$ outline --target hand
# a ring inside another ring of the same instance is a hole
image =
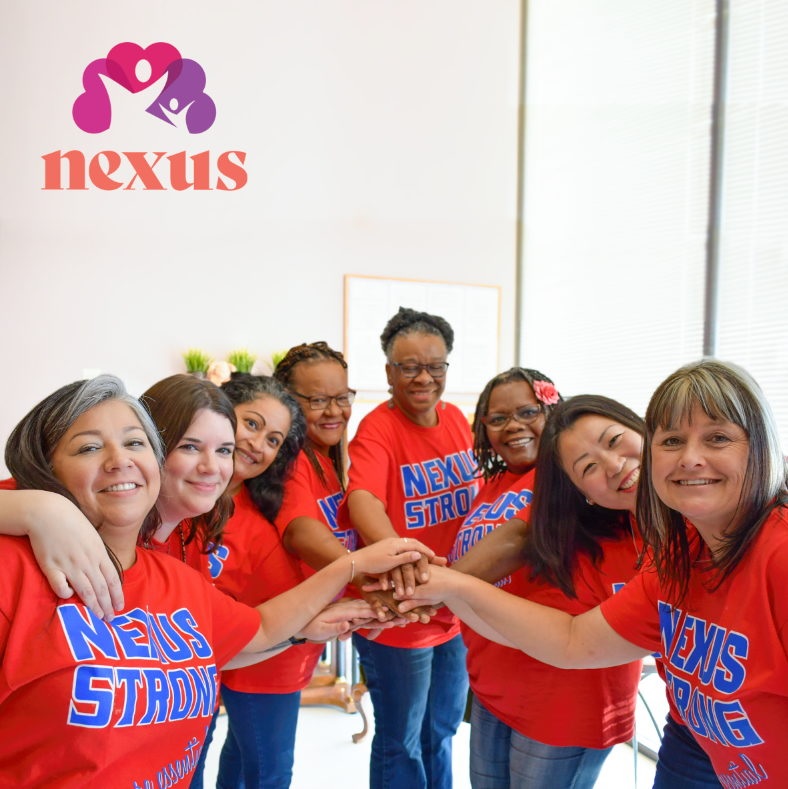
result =
[[[376,580],[369,586],[375,588],[362,587],[362,593],[373,609],[377,612],[379,624],[389,626],[389,621],[393,617],[401,621],[397,624],[406,624],[418,622],[425,624],[429,622],[431,617],[435,612],[431,609],[424,609],[414,610],[404,614],[399,610],[398,601],[391,589],[380,589]]]
[[[355,630],[374,622],[375,626],[380,626],[373,610],[364,600],[352,599],[344,599],[327,606],[295,635],[315,642],[324,642],[337,637],[341,639],[346,638]]]
[[[376,542],[351,554],[354,564],[355,572],[375,575],[386,572],[401,565],[409,563],[417,563],[423,555],[430,559],[435,558],[435,552],[417,540],[410,538],[397,538],[391,537]]]
[[[52,493],[42,500],[43,508],[36,512],[36,524],[30,528],[30,543],[37,561],[55,594],[65,599],[75,595],[99,618],[112,619],[116,611],[123,609],[124,599],[120,578],[96,529],[73,503],[61,495]]]
[[[429,565],[446,566],[448,562],[446,557],[436,556],[429,558],[422,555],[417,563],[403,565],[383,574],[379,574],[380,585],[373,588],[380,589],[392,589],[396,599],[406,599],[412,595],[417,583],[426,583],[429,579]]]
[[[427,583],[417,585],[413,595],[409,599],[401,601],[397,607],[399,612],[404,615],[419,609],[424,606],[440,607],[450,595],[452,587],[452,581],[460,574],[448,568],[435,565],[431,570],[430,579]]]

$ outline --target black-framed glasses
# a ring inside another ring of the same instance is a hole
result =
[[[321,395],[307,396],[292,390],[292,394],[306,401],[311,410],[325,410],[330,406],[331,402],[335,402],[339,408],[348,408],[353,404],[356,394],[355,390],[349,389],[348,391],[336,396]]]
[[[542,406],[538,405],[527,405],[519,408],[514,411],[507,414],[499,413],[492,413],[482,417],[483,424],[489,429],[493,431],[499,431],[504,429],[513,418],[518,423],[522,425],[528,425],[537,419],[543,412]]]
[[[431,377],[435,379],[439,379],[445,377],[449,364],[448,362],[441,362],[424,364],[414,363],[400,363],[390,362],[391,366],[397,368],[402,376],[406,378],[415,378],[425,369]]]

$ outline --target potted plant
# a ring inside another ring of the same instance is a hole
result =
[[[192,348],[183,353],[182,356],[188,373],[192,374],[199,377],[204,377],[212,360],[208,354],[199,349]]]
[[[227,361],[239,372],[244,373],[250,373],[257,357],[245,349],[240,349],[230,352],[227,357]]]

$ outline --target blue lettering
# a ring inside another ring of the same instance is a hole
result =
[[[440,459],[436,458],[424,462],[423,466],[430,483],[430,491],[435,492],[448,488],[448,482],[445,477],[445,469],[444,465]]]
[[[74,604],[64,604],[57,608],[62,627],[74,658],[78,661],[94,659],[99,655],[109,658],[118,659],[117,648],[110,629],[107,624],[94,615],[90,610],[81,608]]]
[[[162,669],[156,668],[148,668],[143,670],[147,688],[146,698],[147,704],[145,711],[139,722],[140,725],[164,722],[167,718],[169,691],[166,672]]]
[[[712,623],[708,624],[702,619],[693,618],[690,624],[693,635],[693,646],[684,663],[684,670],[689,674],[697,674],[704,684],[709,684],[723,642],[725,630]]]
[[[147,628],[147,619],[141,609],[136,609],[113,618],[109,624],[115,633],[121,650],[126,657],[151,659],[158,656],[154,650],[152,654],[152,646]]]
[[[194,705],[194,695],[189,673],[184,669],[174,669],[169,672],[169,680],[171,688],[172,697],[170,719],[174,721],[186,719],[190,710]]]
[[[75,668],[72,697],[67,721],[69,725],[85,727],[100,728],[106,727],[110,723],[113,705],[113,672],[111,667],[82,665]]]
[[[208,554],[209,562],[209,569],[210,577],[214,580],[220,576],[224,566],[224,563],[227,559],[229,555],[229,549],[223,545],[218,545],[212,552]]]
[[[319,499],[317,503],[326,522],[333,531],[336,531],[338,524],[338,511],[343,495],[341,491],[335,494]]]
[[[216,704],[217,690],[217,668],[212,665],[207,667],[191,667],[187,669],[193,682],[196,693],[195,700],[195,705],[189,717],[195,717],[200,716],[205,717],[213,715]]]
[[[464,525],[469,526],[473,525],[477,522],[483,520],[493,505],[490,503],[484,502],[477,505],[471,513],[467,517]]]
[[[404,465],[400,468],[403,484],[404,493],[406,498],[411,498],[415,496],[424,496],[428,494],[429,490],[425,476],[423,471],[417,463],[413,465]]]
[[[462,517],[469,511],[472,501],[472,493],[475,493],[475,487],[473,488],[461,488],[455,491],[455,505],[457,517]]]
[[[151,628],[156,636],[166,661],[181,662],[191,659],[192,654],[190,647],[184,639],[182,634],[175,629],[166,614],[155,614],[150,617]]]
[[[720,729],[724,732],[723,739],[727,743],[741,747],[753,746],[764,742],[752,725],[738,700],[728,702],[716,701],[714,705],[714,715]]]
[[[202,658],[211,657],[213,653],[211,648],[204,636],[199,631],[196,623],[192,615],[188,609],[180,609],[173,613],[171,617],[174,623],[188,639],[188,641],[196,656]]]
[[[405,517],[406,527],[409,529],[423,528],[427,525],[424,519],[424,515],[421,509],[421,503],[418,501],[405,501]]]
[[[745,667],[738,658],[746,659],[748,655],[749,642],[745,635],[733,632],[728,634],[724,648],[719,657],[720,667],[716,668],[713,679],[715,688],[719,691],[725,693],[733,693],[741,687],[746,675]]]
[[[121,727],[134,725],[134,715],[137,703],[138,693],[143,687],[143,683],[142,670],[138,668],[118,668],[115,672],[117,687],[125,689],[125,702],[119,719],[116,725]]]

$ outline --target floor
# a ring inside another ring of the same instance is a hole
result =
[[[368,766],[373,723],[368,695],[362,701],[370,721],[370,732],[358,743],[352,742],[352,736],[362,730],[362,719],[358,713],[349,714],[335,707],[325,706],[302,707],[300,714],[292,789],[366,789],[368,785]],[[651,789],[654,773],[654,762],[640,753],[637,761],[637,780],[635,780],[635,762],[632,748],[627,744],[616,746],[606,761],[595,789]],[[454,789],[467,789],[471,786],[468,777],[468,749],[469,725],[464,722],[455,738],[454,749]],[[213,742],[209,750],[206,767],[205,787],[214,787],[218,760],[218,754],[226,732],[226,716],[220,716]]]

